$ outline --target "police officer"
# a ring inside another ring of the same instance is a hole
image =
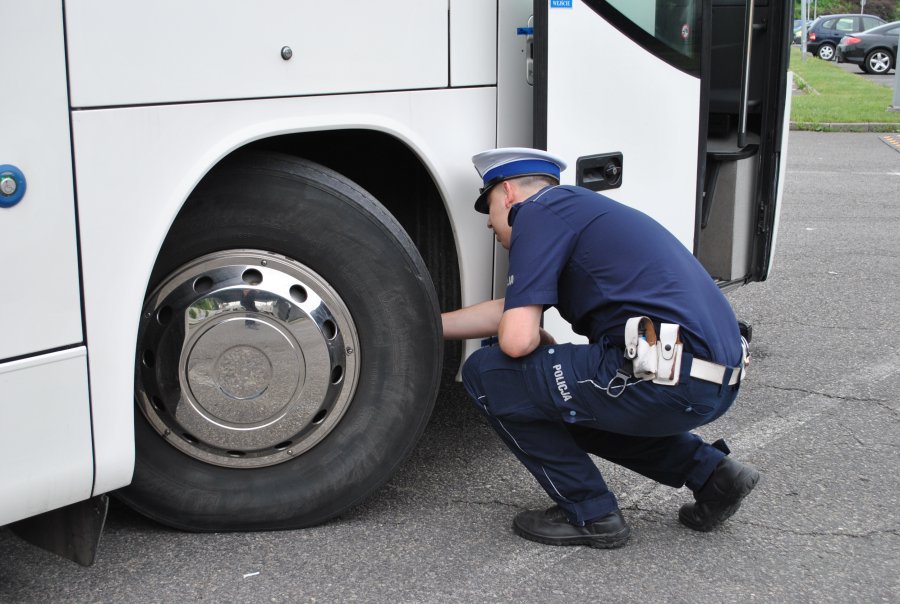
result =
[[[489,216],[487,225],[510,255],[506,298],[488,301],[441,315],[445,339],[498,338],[499,346],[482,347],[466,361],[461,375],[468,393],[505,443],[555,501],[553,508],[520,512],[512,523],[517,535],[545,544],[614,548],[625,544],[631,532],[598,468],[587,454],[591,453],[673,487],[689,486],[696,500],[681,507],[678,520],[694,530],[709,531],[733,515],[760,478],[757,470],[729,458],[724,440],[709,445],[689,430],[719,418],[735,401],[747,356],[732,308],[703,267],[675,237],[647,215],[584,188],[558,185],[565,162],[552,154],[534,149],[510,148],[482,152],[472,159],[484,183],[474,209]],[[558,344],[541,327],[542,312],[553,305],[590,344]]]

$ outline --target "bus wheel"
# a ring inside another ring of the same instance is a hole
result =
[[[136,464],[133,484],[120,492],[120,498],[143,514],[173,527],[201,531],[253,530],[303,527],[330,519],[363,499],[386,480],[410,452],[430,416],[440,378],[442,345],[438,304],[430,276],[411,240],[389,213],[366,192],[341,175],[316,164],[285,155],[252,153],[230,159],[205,177],[176,219],[157,260],[139,327],[136,369]]]

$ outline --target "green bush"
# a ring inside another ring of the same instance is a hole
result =
[[[900,20],[900,2],[893,0],[867,0],[864,9],[865,14],[876,15],[888,21]],[[860,13],[860,0],[818,0],[815,13],[817,16],[840,13]],[[797,0],[795,6],[795,18],[801,18],[801,2]],[[808,1],[809,18],[813,18],[815,0]]]

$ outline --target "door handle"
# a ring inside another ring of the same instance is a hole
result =
[[[619,152],[579,157],[576,163],[576,185],[584,187],[594,191],[606,190],[620,187],[623,179],[623,154]]]
[[[534,18],[533,15],[529,17],[526,27],[517,27],[517,36],[525,36],[526,73],[526,82],[533,87],[534,83]]]

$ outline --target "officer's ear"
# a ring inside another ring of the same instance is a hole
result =
[[[515,183],[511,181],[504,181],[499,184],[503,187],[504,197],[504,207],[509,210],[513,204],[517,201],[516,197],[518,189]]]

